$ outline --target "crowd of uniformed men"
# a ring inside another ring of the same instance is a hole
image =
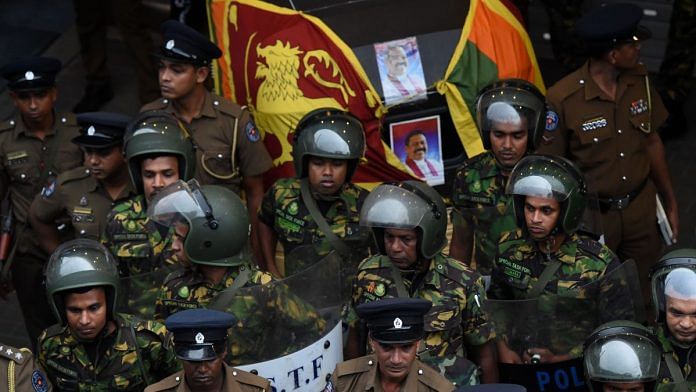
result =
[[[295,129],[293,158],[297,176],[278,180],[264,193],[262,175],[272,164],[248,110],[207,90],[211,62],[222,54],[206,37],[175,21],[165,22],[158,60],[161,98],[144,106],[136,119],[113,113],[58,114],[54,111],[60,62],[49,58],[32,58],[6,65],[1,71],[19,115],[0,125],[0,189],[3,199],[3,234],[13,234],[13,243],[2,257],[2,297],[15,289],[35,354],[0,345],[0,381],[17,390],[270,390],[269,380],[230,367],[260,361],[254,348],[263,332],[266,312],[278,315],[271,322],[321,335],[329,327],[319,311],[278,284],[279,279],[302,272],[333,251],[341,258],[340,292],[343,297],[344,359],[327,381],[325,390],[442,391],[499,380],[498,364],[557,363],[584,355],[586,374],[592,390],[638,391],[696,380],[691,356],[696,339],[696,250],[682,249],[663,256],[655,215],[657,194],[662,198],[675,243],[678,235],[678,215],[659,131],[668,114],[638,59],[641,41],[650,35],[639,23],[643,10],[631,5],[611,5],[587,15],[577,23],[577,33],[584,41],[588,61],[543,94],[523,80],[501,80],[483,89],[476,103],[477,123],[486,152],[469,159],[456,174],[451,194],[453,234],[446,254],[448,210],[442,196],[421,181],[383,183],[370,192],[350,182],[366,149],[362,123],[349,113],[330,107],[308,113]],[[238,289],[275,284],[266,297],[230,301]],[[273,335],[291,351],[307,344],[295,333]],[[642,298],[651,298],[655,328],[646,328]],[[149,274],[159,278],[149,285],[134,278]],[[284,262],[275,258],[278,241],[283,246]]]

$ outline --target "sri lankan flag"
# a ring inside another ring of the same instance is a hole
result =
[[[246,104],[254,116],[257,127],[263,133],[265,144],[274,161],[274,168],[267,174],[267,184],[281,177],[293,176],[292,153],[293,130],[302,116],[314,109],[325,107],[338,108],[350,111],[363,122],[366,132],[366,162],[360,165],[353,181],[366,184],[389,180],[411,179],[406,169],[380,137],[380,118],[384,111],[378,95],[351,49],[319,19],[296,11],[253,0],[208,0],[211,35],[223,52],[215,73],[216,89],[240,104]]]
[[[469,9],[460,38],[443,80],[437,83],[438,92],[445,95],[456,129],[468,156],[476,156],[484,150],[477,131],[475,119],[475,99],[480,89],[497,80],[507,78],[516,78],[528,80],[545,93],[545,89],[530,39],[524,28],[510,10],[499,0],[471,0]]]

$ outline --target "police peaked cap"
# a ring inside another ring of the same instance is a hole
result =
[[[424,333],[424,316],[432,306],[431,302],[423,299],[405,298],[388,298],[359,305],[356,309],[358,315],[366,321],[371,337],[378,342],[388,344],[395,344],[408,343],[420,340]]]
[[[236,317],[229,313],[213,310],[199,308],[186,310],[175,313],[165,320],[165,326],[173,335],[175,355],[180,359],[188,361],[207,361],[215,359],[224,351],[224,343],[227,338],[227,330],[236,323]]]
[[[582,17],[577,23],[575,29],[577,36],[583,40],[587,44],[594,47],[603,47],[610,48],[618,44],[648,39],[651,35],[650,31],[639,23],[643,15],[643,11],[640,7],[633,4],[623,3],[616,3],[597,8]]]
[[[104,148],[113,146],[122,143],[125,130],[128,125],[132,120],[132,118],[123,114],[107,112],[90,112],[77,115],[77,123],[81,126],[80,135],[72,139],[72,142],[81,146],[92,148]]]
[[[55,86],[55,76],[60,71],[62,66],[60,61],[54,58],[42,57],[29,57],[8,64],[1,68],[0,72],[7,81],[9,89],[15,91],[20,91],[41,90]]]
[[[173,20],[168,20],[161,25],[163,40],[163,45],[158,56],[165,59],[178,62],[190,63],[196,65],[208,65],[212,60],[222,56],[221,49],[208,39],[208,38],[192,28],[180,22]]]

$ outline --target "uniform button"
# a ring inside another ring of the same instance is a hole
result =
[[[81,231],[80,229],[80,234],[83,235],[87,232],[83,229]]]
[[[224,158],[223,157],[223,154],[217,154],[217,158],[220,159]]]
[[[90,169],[85,169],[85,173],[88,174],[90,173]]]
[[[214,100],[216,101],[213,101],[213,105],[218,106],[219,105],[219,101],[218,100]]]
[[[10,120],[9,124],[12,126],[16,125],[15,124],[15,121],[14,120]]]
[[[180,381],[180,377],[178,375],[175,379],[175,381],[179,382]]]
[[[598,143],[599,140],[596,136],[594,139],[593,137],[593,142],[596,143]]]
[[[419,369],[418,372],[419,375],[422,375],[423,374],[423,370],[421,369]]]
[[[622,152],[618,155],[622,158],[624,158],[625,154]]]
[[[583,85],[585,82],[583,79],[580,79],[579,82],[579,84]]]
[[[236,377],[237,376],[237,372],[235,371],[233,371],[232,375]]]
[[[20,178],[23,179],[27,178],[26,177],[26,174],[22,173],[21,175],[20,173]]]
[[[47,150],[47,146],[43,145],[45,146],[42,146],[42,151],[46,151]]]
[[[620,129],[619,128],[617,132],[620,134],[622,134],[622,130]]]
[[[62,123],[66,123],[67,122],[67,118],[63,117],[62,116],[61,121]]]
[[[372,366],[373,365],[373,361],[371,360],[369,360],[368,363],[369,366]]]
[[[165,104],[169,103],[168,102],[168,99],[163,99],[162,103],[163,102]]]
[[[623,176],[621,177],[622,181],[626,181],[627,179],[627,177],[625,176]]]
[[[643,127],[646,125],[643,123],[641,123],[640,126]]]

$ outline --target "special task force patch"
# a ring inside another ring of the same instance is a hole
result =
[[[549,132],[551,132],[557,129],[559,119],[557,114],[554,111],[550,110],[547,113],[545,123],[545,130]]]
[[[36,392],[48,392],[48,387],[45,375],[39,370],[34,370],[31,377],[32,386]]]
[[[56,186],[56,179],[52,179],[47,185],[42,188],[41,192],[41,196],[44,198],[49,198],[54,194]]]
[[[252,121],[248,121],[246,125],[245,131],[247,137],[251,142],[255,142],[259,141],[260,137],[260,133],[259,132]]]

